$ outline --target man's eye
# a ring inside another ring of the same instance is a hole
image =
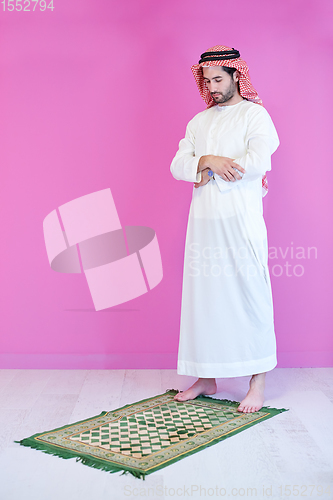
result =
[[[221,83],[222,79],[215,79],[215,81],[219,83],[220,81]]]

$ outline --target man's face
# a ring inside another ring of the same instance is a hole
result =
[[[213,66],[211,67],[202,67],[203,73],[204,82],[208,89],[213,99],[216,104],[220,104],[225,103],[234,97],[238,92],[237,84],[235,78],[235,73],[232,78],[221,66]]]

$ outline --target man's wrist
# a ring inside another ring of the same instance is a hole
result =
[[[204,170],[208,168],[210,168],[209,165],[209,156],[211,155],[203,155],[205,156],[201,156],[198,163],[198,167],[197,172],[203,171]]]

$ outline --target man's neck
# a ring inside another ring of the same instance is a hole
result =
[[[224,103],[220,103],[217,105],[221,107],[224,106],[230,106],[238,103],[244,100],[244,98],[238,93],[231,98],[231,99]]]

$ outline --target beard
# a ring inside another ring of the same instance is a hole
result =
[[[216,104],[221,104],[219,103],[224,103],[228,101],[235,95],[236,91],[236,86],[234,82],[232,80],[229,87],[224,94],[216,92],[217,93],[211,94],[211,96]]]

